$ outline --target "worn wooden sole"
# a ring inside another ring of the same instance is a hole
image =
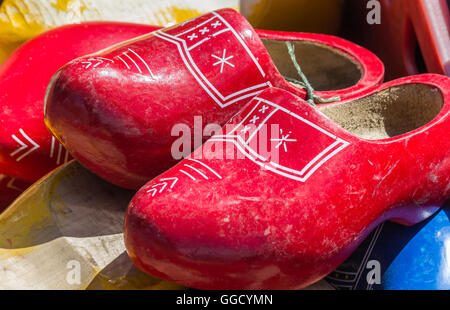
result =
[[[124,211],[134,192],[116,187],[98,178],[76,162],[70,162],[36,183],[25,192],[6,210],[0,216],[0,289],[179,289],[183,287],[147,275],[136,268],[126,254],[122,236]]]

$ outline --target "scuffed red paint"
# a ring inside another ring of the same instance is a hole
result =
[[[426,125],[409,132],[390,138],[375,140],[362,139],[343,129],[303,100],[283,90],[273,88],[265,91],[247,105],[231,120],[230,124],[239,124],[254,106],[259,105],[262,98],[286,109],[328,132],[346,143],[345,147],[328,159],[305,180],[295,180],[280,173],[286,170],[270,171],[250,159],[207,159],[213,143],[231,144],[236,138],[212,138],[189,157],[145,185],[132,200],[127,213],[124,232],[127,251],[137,266],[150,274],[191,287],[206,289],[295,289],[302,288],[322,278],[339,266],[376,226],[387,219],[410,225],[423,220],[434,213],[450,196],[450,138],[450,78],[438,75],[421,75],[393,81],[371,89],[346,100],[345,102],[372,95],[395,86],[400,87],[410,84],[427,84],[442,94],[444,104],[438,115]],[[320,133],[307,132],[305,124],[292,115],[275,112],[273,121],[292,131],[291,137],[298,139],[299,145],[290,144],[281,161],[288,168],[299,169],[321,149],[325,149],[330,143],[330,137]],[[186,176],[182,170],[191,174],[195,180]],[[199,173],[186,165],[190,165],[203,173]]]

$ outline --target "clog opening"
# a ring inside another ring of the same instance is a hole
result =
[[[316,91],[328,91],[344,89],[355,85],[362,79],[362,68],[354,59],[340,51],[323,44],[309,41],[289,41],[294,45],[296,58],[308,80]],[[273,61],[280,72],[286,78],[299,80],[300,78],[292,62],[286,46],[285,41],[261,38],[264,44]]]
[[[397,136],[410,132],[427,124],[433,120],[441,111],[444,103],[443,97],[440,91],[435,87],[424,84],[403,84],[405,85],[391,87],[380,92],[351,102],[323,107],[319,107],[320,111],[326,115],[346,130],[361,138],[372,140],[391,138]]]

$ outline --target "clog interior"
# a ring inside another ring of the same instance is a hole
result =
[[[362,76],[362,68],[355,60],[336,49],[330,47],[326,45],[310,41],[289,41],[294,45],[296,58],[308,80],[316,91],[327,91],[344,89],[353,86],[358,83]],[[280,72],[284,77],[299,80],[299,76],[292,62],[284,41],[261,38],[273,61]]]
[[[442,94],[437,88],[424,84],[405,84],[386,89],[382,91],[360,99],[342,104],[319,107],[319,110],[329,117],[335,122],[348,131],[361,138],[372,140],[391,138],[410,132],[427,124],[433,120],[439,113],[442,109],[444,103]]]

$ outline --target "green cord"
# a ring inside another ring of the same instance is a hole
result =
[[[315,91],[305,75],[302,71],[301,68],[296,59],[295,53],[294,46],[290,41],[285,41],[286,45],[288,49],[289,54],[296,70],[300,77],[302,81],[299,81],[295,79],[284,77],[290,82],[298,84],[306,90],[307,94],[306,101],[310,103],[310,104],[314,106],[318,103],[328,103],[337,101],[341,100],[339,96],[326,99],[319,96],[315,95]]]

